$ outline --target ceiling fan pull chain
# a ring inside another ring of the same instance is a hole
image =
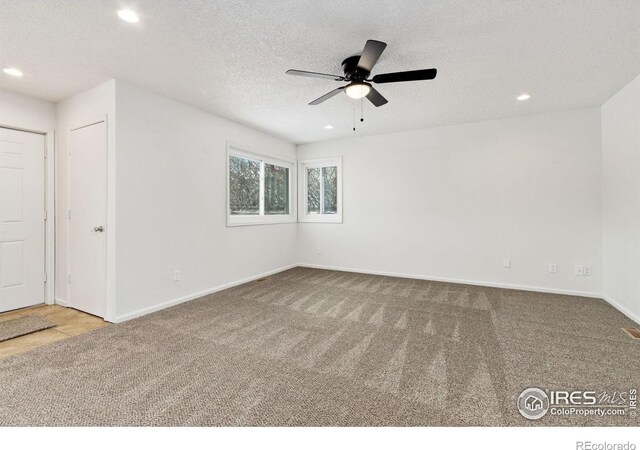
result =
[[[363,113],[363,106],[364,102],[364,98],[365,97],[361,98],[361,117],[360,121],[363,122],[364,122]]]
[[[355,133],[356,129],[355,125],[356,121],[356,109],[354,105],[353,110],[353,130]]]

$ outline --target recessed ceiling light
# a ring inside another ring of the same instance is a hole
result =
[[[15,68],[4,68],[3,71],[5,73],[12,76],[17,77],[22,77],[23,75],[22,71],[19,70]]]
[[[330,130],[328,129],[332,129],[335,128],[331,125],[327,125],[323,128]]]
[[[117,12],[118,16],[123,20],[130,23],[135,23],[139,22],[139,17],[134,11],[126,9],[122,9]]]
[[[531,98],[531,95],[524,93],[526,94],[522,94],[519,96],[517,98],[518,101],[523,101],[527,100]]]

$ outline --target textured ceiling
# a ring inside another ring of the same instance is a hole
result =
[[[308,102],[340,85],[335,82],[284,75],[289,68],[340,74],[340,62],[346,57],[360,52],[367,38],[385,41],[389,45],[373,71],[377,73],[435,67],[439,70],[437,80],[377,86],[390,103],[380,108],[364,103],[365,120],[356,134],[374,134],[598,105],[640,73],[640,0],[498,0],[381,1],[281,0],[259,1],[157,0],[0,0],[0,65],[20,67],[25,77],[16,80],[0,72],[0,88],[57,101],[112,78],[129,81],[170,97],[298,143],[352,136],[353,105],[361,105],[342,94],[317,107],[306,106]],[[119,20],[115,11],[123,6],[137,10],[142,20],[136,25]],[[515,96],[527,91],[533,96],[528,102],[515,102]],[[334,125],[334,130],[324,130],[326,124]]]

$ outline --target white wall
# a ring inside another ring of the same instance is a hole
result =
[[[597,108],[571,111],[303,145],[298,147],[298,159],[343,155],[344,224],[299,224],[298,261],[303,264],[444,279],[594,295],[600,295],[602,286],[602,236],[600,190],[601,165],[600,148],[600,114]],[[574,275],[575,264],[591,265],[593,275],[580,277]],[[558,273],[549,274],[548,263],[558,263]],[[503,258],[511,258],[512,268],[503,269]]]
[[[260,132],[119,81],[116,90],[117,128],[117,319],[123,320],[228,284],[294,264],[296,260],[296,224],[263,225],[226,228],[226,142],[230,141],[254,152],[295,160],[295,146]],[[173,270],[181,270],[181,282],[172,282]]]
[[[56,107],[54,103],[2,90],[0,90],[0,124],[7,126],[13,126],[23,128],[34,129],[40,131],[54,130],[56,122]]]
[[[68,137],[71,129],[100,120],[107,120],[107,151],[108,177],[115,179],[115,80],[111,80],[87,91],[78,94],[57,104],[56,147],[57,151],[56,172],[56,302],[67,305],[67,234],[68,150]],[[108,244],[108,248],[115,248],[115,183],[110,183],[108,194],[108,217],[106,227]],[[107,295],[110,301],[106,311],[109,319],[113,319],[114,289],[115,285],[114,272],[115,262],[114,253],[108,253],[108,264]]]
[[[604,235],[604,292],[606,298],[640,324],[640,75],[628,85],[606,102],[601,108],[602,122],[603,206]]]
[[[56,268],[55,299],[60,304],[69,305],[67,277],[67,234],[68,136],[70,129],[99,120],[106,120],[108,133],[108,175],[109,179],[107,236],[108,242],[107,319],[113,321],[126,319],[208,291],[295,264],[296,224],[255,226],[227,228],[225,212],[226,186],[226,145],[229,141],[255,152],[295,160],[295,146],[257,131],[118,81],[113,80],[55,104],[6,92],[0,92],[0,123],[56,131],[56,230]],[[176,283],[171,281],[174,269],[181,270],[182,280]]]

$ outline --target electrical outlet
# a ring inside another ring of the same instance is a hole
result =
[[[591,274],[591,266],[584,266],[583,273],[584,276],[590,276]]]
[[[576,265],[575,268],[575,275],[578,276],[583,276],[584,274],[584,266],[582,265]]]
[[[316,255],[321,255],[322,253],[322,249],[321,247],[317,247],[316,250]]]
[[[557,273],[558,268],[556,263],[550,263],[549,266],[549,273]]]
[[[174,270],[173,275],[173,281],[176,282],[180,281],[181,277],[181,272],[178,270]]]
[[[511,262],[510,258],[505,258],[503,261],[503,267],[506,268],[510,268],[511,266]]]

